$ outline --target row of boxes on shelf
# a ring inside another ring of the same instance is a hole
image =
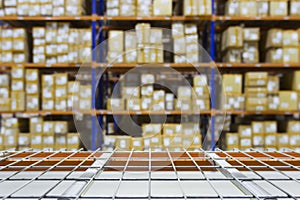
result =
[[[290,85],[292,90],[288,90],[280,91],[279,76],[270,75],[266,72],[249,72],[245,74],[244,87],[244,93],[242,92],[243,84],[243,76],[240,74],[224,74],[222,78],[223,80],[223,88],[225,97],[224,109],[229,110],[237,110],[258,111],[276,110],[285,111],[295,111],[300,109],[300,101],[299,97],[300,83],[300,71],[295,71],[293,77],[289,78],[291,83],[287,84]]]
[[[226,52],[223,58],[223,62],[236,63],[257,63],[260,61],[259,54],[260,28],[244,28],[237,26],[232,26],[225,30],[222,35],[222,50]],[[300,29],[296,30],[290,30],[276,29],[277,28],[268,30],[267,35],[267,40],[265,45],[265,49],[267,50],[265,61],[271,63],[298,63],[299,59],[300,51],[299,52],[300,36],[299,38]]]
[[[33,41],[33,63],[45,63],[49,64],[64,63],[69,63],[90,62],[91,55],[92,39],[91,29],[87,28],[71,28],[70,23],[60,22],[61,23],[52,22],[50,23],[46,23],[46,27],[33,27],[32,31]]]
[[[116,0],[107,0],[106,5],[107,9],[106,14],[109,16],[141,16],[139,17],[147,16],[145,17],[152,16],[172,16],[173,12],[173,0],[128,0],[124,1]],[[211,15],[211,0],[184,0],[183,5],[183,14],[186,16],[196,16]]]
[[[110,31],[109,36],[108,45],[109,47],[107,59],[109,63],[164,63],[164,55],[163,34],[164,30],[161,28],[151,28],[151,25],[147,23],[140,23],[135,26],[135,31]],[[188,62],[195,63],[199,61],[199,49],[197,29],[197,24],[172,23],[172,33],[173,43],[174,63],[186,63]],[[172,49],[166,49],[166,51],[172,51]]]
[[[0,16],[79,16],[85,14],[86,1],[84,0],[42,0],[0,0]]]
[[[243,0],[237,1],[233,0],[229,0],[226,2],[225,9],[225,15],[234,16],[268,16],[285,16],[289,15],[294,16],[299,16],[300,14],[300,1],[298,0],[259,0],[261,1],[253,0]]]
[[[28,61],[28,50],[27,37],[26,30],[23,28],[2,28],[0,25],[0,39],[1,43],[0,48],[0,62],[5,63],[23,63]]]
[[[232,149],[237,148],[244,150],[252,148],[261,148],[262,150],[267,148],[276,149],[280,150],[285,148],[298,149],[300,148],[300,121],[289,121],[287,127],[287,133],[277,133],[277,121],[263,121],[265,122],[258,121],[254,121],[249,125],[240,125],[238,128],[238,133],[226,133],[226,144],[228,150]]]
[[[72,110],[72,108],[79,110],[91,110],[91,85],[82,85],[77,81],[68,81],[68,74],[66,73],[46,74],[42,75],[42,82],[40,86],[39,70],[35,69],[25,69],[22,67],[13,67],[11,70],[11,81],[9,74],[0,74],[0,111],[39,111],[41,109],[45,111],[51,111],[55,110],[60,111]]]
[[[130,87],[126,86],[122,86],[121,90],[122,92],[122,98],[117,98],[113,97],[107,100],[107,109],[111,111],[120,111],[125,110],[138,111],[142,110],[149,111],[175,110],[182,111],[188,111],[195,110],[193,111],[210,110],[210,99],[208,84],[206,75],[197,75],[193,77],[193,87],[189,86],[178,86],[176,100],[173,93],[168,93],[163,90],[154,90],[155,76],[154,74],[141,74],[141,82],[142,86]]]
[[[161,150],[162,148],[166,148],[175,150],[179,150],[185,148],[191,150],[197,149],[201,148],[202,142],[202,138],[200,132],[199,123],[192,123],[170,124],[142,124],[142,137],[120,136],[116,136],[108,135],[104,137],[104,144],[103,148],[107,150],[111,150],[115,148],[122,150],[129,150],[133,149],[138,150],[145,150],[150,148],[154,150]]]
[[[43,118],[34,117],[30,118],[29,127],[29,133],[21,133],[19,129],[19,124],[17,118],[13,118],[11,116],[7,117],[3,117],[1,121],[2,127],[1,125],[0,145],[0,149],[9,149],[14,148],[20,150],[28,148],[39,149],[60,149],[65,148],[70,149],[78,149],[80,142],[78,133],[68,133],[68,125],[67,121],[43,121]]]

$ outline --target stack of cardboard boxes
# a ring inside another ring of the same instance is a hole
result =
[[[161,150],[167,147],[170,151],[175,150],[182,150],[183,148],[191,150],[195,150],[201,148],[202,142],[199,125],[198,123],[192,123],[172,124],[166,123],[168,124],[142,124],[142,137],[120,136],[104,136],[104,148],[109,150],[116,148],[120,150],[129,150],[133,149],[138,150],[146,150],[150,149],[155,150]]]
[[[299,30],[286,30],[278,29],[274,28],[269,30],[267,35],[266,50],[267,48],[266,62],[273,63],[297,63],[300,61],[299,58],[299,38]]]
[[[200,16],[211,15],[212,7],[211,1],[209,0],[184,0],[184,15],[187,16]]]
[[[82,29],[70,28],[70,23],[47,23],[45,27],[33,27],[33,63],[45,63],[49,64],[64,63],[69,63],[90,62],[91,54],[91,29]]]
[[[173,23],[172,26],[173,49],[174,55],[174,63],[195,63],[199,62],[199,51],[198,34],[197,25],[195,24],[191,24]]]
[[[163,61],[162,28],[151,28],[149,24],[145,23],[141,23],[136,25],[135,31],[129,31],[125,32],[121,31],[109,31],[108,47],[109,46],[108,56],[107,58],[110,63],[124,63],[122,62],[131,63],[162,63]],[[124,49],[124,44],[126,45]],[[125,44],[124,42],[125,38]]]
[[[0,50],[1,55],[1,59],[0,59],[2,63],[24,63],[28,61],[28,54],[27,35],[25,29],[21,28],[1,28],[0,26],[0,35],[1,35],[0,39],[2,43]]]
[[[226,2],[225,11],[225,15],[234,16],[249,16],[254,17],[259,16],[263,17],[264,16],[287,16],[288,14],[292,16],[299,16],[300,6],[300,1],[298,0],[262,0],[258,1],[254,0],[243,0],[239,1],[229,0]],[[288,8],[290,8],[289,12]]]
[[[11,149],[16,147],[17,143],[17,137],[19,133],[19,124],[17,118],[14,118],[10,115],[2,115],[1,123],[0,146],[1,149]]]
[[[173,93],[167,93],[163,90],[154,90],[155,77],[154,74],[141,74],[141,86],[124,86],[121,88],[122,98],[115,98],[115,97],[108,99],[107,104],[107,109],[111,111],[120,111],[124,110],[135,111],[162,111],[167,110],[171,111],[175,110],[180,111],[195,111],[199,112],[205,110],[210,110],[210,97],[208,83],[206,75],[198,75],[194,76],[193,81],[193,87],[189,86],[178,86],[177,94],[177,98],[176,100]]]
[[[277,133],[277,121],[263,121],[265,122],[258,121],[254,121],[249,125],[240,125],[238,128],[238,133],[226,133],[226,138],[227,150],[238,148],[242,150],[246,150],[252,148],[263,150],[268,148],[269,149],[276,149],[280,150],[285,148],[300,149],[300,121],[289,121],[287,127],[287,133]]]
[[[54,1],[50,0],[42,0],[44,1],[36,0],[18,0],[20,1],[12,0],[1,0],[1,14],[5,16],[17,16],[15,15],[22,16],[79,16],[85,13],[85,5],[86,1],[82,0],[58,0]]]
[[[242,92],[242,75],[238,74],[224,74],[222,78],[223,84],[223,89],[225,97],[224,102],[222,102],[224,110],[243,110],[244,108],[245,97],[244,96]]]
[[[40,108],[40,102],[39,104],[40,98],[39,100],[40,95],[39,75],[39,71],[36,69],[26,69],[25,75],[26,85],[26,111],[38,111]]]
[[[236,63],[258,63],[259,61],[259,47],[260,33],[260,29],[258,28],[244,28],[237,26],[233,26],[228,28],[223,32],[222,37],[222,51],[226,51],[226,53],[224,57],[223,58],[223,62]]]
[[[172,8],[173,4],[172,0],[163,0],[165,1],[157,0],[128,0],[124,1],[118,0],[107,0],[106,3],[107,10],[106,12],[107,16],[137,16],[142,17],[147,16],[145,17],[154,16],[171,16],[172,14]]]
[[[11,73],[11,111],[24,111],[25,109],[25,85],[24,74],[25,72],[23,67],[22,66],[20,67],[13,67]]]
[[[0,111],[9,111],[10,109],[10,87],[9,89],[10,78],[8,74],[0,74]]]

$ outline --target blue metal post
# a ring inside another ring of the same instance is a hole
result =
[[[96,108],[96,103],[95,99],[96,93],[96,69],[93,64],[92,65],[91,73],[92,79],[92,110],[95,110]],[[92,150],[96,150],[97,131],[96,124],[97,116],[93,114],[92,117],[92,124],[91,131],[92,129],[91,142],[91,148]],[[96,53],[94,50],[96,46],[97,37],[96,34],[96,22],[93,18],[92,23],[92,64],[93,63],[96,62]],[[96,13],[96,0],[92,0],[92,15],[95,15]]]
[[[215,114],[214,109],[215,111],[215,69],[213,64],[210,65],[211,69],[211,75],[210,79],[211,93],[211,110],[213,111],[211,117],[211,149],[215,151]],[[214,4],[214,0],[212,0],[212,14],[213,18],[211,19],[210,28],[210,55],[212,60],[211,62],[215,61],[215,17],[214,19],[215,13]]]

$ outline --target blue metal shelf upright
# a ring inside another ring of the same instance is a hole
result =
[[[215,109],[215,65],[214,67],[215,56],[215,15],[214,0],[212,0],[212,18],[210,22],[210,52],[211,62],[210,67],[211,75],[210,79],[211,93],[211,110],[214,111]],[[216,143],[215,142],[215,112],[212,112],[211,117],[211,149],[214,150],[215,150]]]

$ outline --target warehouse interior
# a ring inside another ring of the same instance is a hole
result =
[[[300,199],[300,0],[0,0],[0,199],[199,199]]]

